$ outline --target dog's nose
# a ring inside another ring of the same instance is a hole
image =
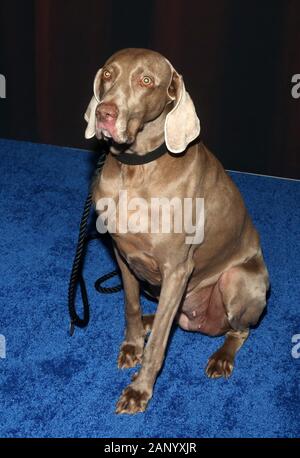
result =
[[[113,103],[102,103],[97,107],[96,111],[96,115],[98,120],[103,122],[108,121],[112,121],[117,119],[119,112],[117,106]]]

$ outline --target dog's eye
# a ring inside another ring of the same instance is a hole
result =
[[[153,86],[153,80],[148,76],[143,76],[141,80],[141,84],[144,86],[148,87]]]
[[[111,72],[107,70],[104,70],[103,75],[104,79],[109,80],[111,77]]]

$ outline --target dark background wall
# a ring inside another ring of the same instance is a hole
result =
[[[7,98],[0,100],[0,136],[75,147],[94,148],[94,142],[84,140],[84,112],[92,93],[92,81],[97,70],[114,51],[126,47],[142,47],[151,48],[163,53],[184,76],[186,85],[195,103],[202,125],[202,138],[221,160],[226,168],[289,177],[300,177],[300,134],[299,130],[300,100],[291,97],[292,76],[300,72],[300,2],[296,0],[197,0],[132,0],[128,1],[112,0],[2,0],[0,4],[0,71],[7,79]]]

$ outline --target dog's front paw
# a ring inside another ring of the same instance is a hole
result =
[[[118,359],[118,367],[122,369],[131,368],[136,366],[136,365],[141,363],[143,354],[143,348],[141,345],[124,342],[121,347]]]
[[[151,397],[151,394],[145,390],[140,390],[130,385],[124,389],[117,403],[116,409],[116,413],[121,414],[125,413],[128,414],[134,414],[145,411],[148,402]]]
[[[229,378],[233,370],[234,364],[234,359],[230,356],[225,353],[221,352],[217,352],[209,358],[208,363],[206,369],[206,373],[208,377],[213,378],[221,378],[219,377]]]

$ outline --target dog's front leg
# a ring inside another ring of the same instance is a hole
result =
[[[125,338],[121,346],[118,359],[118,367],[123,369],[132,367],[141,362],[143,353],[144,345],[145,331],[142,320],[140,301],[140,289],[138,281],[118,252],[116,246],[114,249],[118,264],[121,270],[125,296],[125,313],[126,325]]]
[[[161,292],[158,306],[153,325],[152,331],[144,352],[141,370],[135,376],[133,381],[123,392],[117,404],[116,412],[132,414],[144,411],[148,402],[152,396],[153,388],[157,375],[162,365],[166,347],[171,327],[175,316],[182,299],[189,277],[193,269],[193,261],[190,259],[185,262],[164,271],[163,276]]]

